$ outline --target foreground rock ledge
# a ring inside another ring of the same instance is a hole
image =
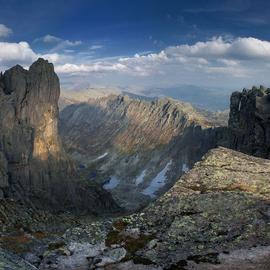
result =
[[[166,268],[172,266],[185,268],[171,268],[175,269],[191,269],[190,267],[197,269],[264,269],[270,261],[270,224],[270,208],[269,204],[270,192],[270,161],[250,156],[224,148],[219,148],[210,151],[202,160],[196,164],[192,170],[181,178],[170,191],[148,207],[142,213],[131,216],[122,221],[128,224],[124,231],[130,231],[137,227],[142,235],[146,235],[153,240],[135,253],[140,256],[156,264]],[[241,254],[238,259],[234,254]],[[207,268],[195,268],[196,265],[202,267]],[[253,256],[253,260],[248,259]],[[123,234],[122,230],[119,235]]]

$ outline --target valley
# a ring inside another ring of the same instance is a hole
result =
[[[268,89],[263,87],[232,93],[228,125],[226,123],[228,112],[215,113],[196,108],[187,103],[169,98],[159,98],[149,99],[121,93],[91,95],[91,91],[77,99],[70,96],[59,100],[60,92],[59,80],[52,64],[43,59],[38,59],[28,70],[18,65],[6,71],[0,78],[0,129],[0,269],[25,270],[41,269],[76,270],[102,269],[106,270],[123,269],[148,270],[163,269],[268,269],[270,253],[269,223],[270,215],[270,184],[268,131],[270,106]],[[61,106],[59,113],[58,101]]]
[[[112,94],[106,97],[89,98],[84,102],[75,103],[64,108],[60,113],[60,135],[67,152],[76,160],[82,174],[87,175],[90,181],[95,181],[101,183],[105,189],[109,191],[120,206],[129,210],[140,208],[166,191],[204,155],[208,150],[225,143],[226,139],[225,127],[208,117],[194,109],[190,104],[166,98],[149,101],[133,96]]]

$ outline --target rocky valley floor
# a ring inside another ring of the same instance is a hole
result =
[[[0,206],[1,230],[0,243],[1,247],[0,256],[0,269],[101,269],[240,269],[269,269],[270,261],[270,168],[270,161],[253,157],[223,148],[219,148],[210,151],[200,162],[196,163],[193,169],[178,180],[174,187],[157,200],[144,209],[134,214],[97,217],[91,216],[75,216],[69,213],[55,215],[25,207],[12,200],[2,201]]]

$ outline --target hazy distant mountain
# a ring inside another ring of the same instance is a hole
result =
[[[59,109],[61,110],[67,106],[72,104],[79,103],[87,102],[90,99],[94,99],[108,96],[112,94],[116,95],[121,94],[121,91],[115,88],[101,88],[90,87],[92,88],[88,88],[79,90],[63,90],[61,91],[61,95],[59,101]]]
[[[60,100],[59,102],[60,106],[60,110],[66,106],[75,103],[86,102],[90,99],[97,98],[108,96],[112,94],[116,95],[121,94],[126,95],[132,98],[143,100],[153,100],[157,98],[164,97],[170,97],[174,99],[182,101],[191,103],[195,107],[202,109],[210,110],[215,111],[220,111],[227,110],[229,106],[230,95],[232,91],[227,89],[214,89],[206,88],[190,85],[181,85],[176,87],[168,88],[151,88],[143,90],[139,90],[131,88],[116,88],[94,87],[89,88],[80,90],[62,90]]]
[[[146,90],[142,93],[145,95],[155,97],[165,96],[191,103],[193,106],[210,110],[225,110],[229,108],[230,95],[232,91],[227,89],[216,89],[206,88],[190,85],[183,85],[170,88],[155,88]]]

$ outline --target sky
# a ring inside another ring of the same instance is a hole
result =
[[[120,0],[23,0],[0,0],[0,70],[4,71],[14,65],[19,64],[26,68],[39,57],[45,58],[54,64],[63,89],[78,89],[95,86],[106,87],[120,87],[139,92],[145,89],[158,87],[163,88],[177,87],[179,85],[192,85],[220,89],[240,89],[262,84],[270,87],[269,69],[270,65],[270,1],[256,0],[191,0],[187,1],[175,0],[138,0],[134,1]]]

